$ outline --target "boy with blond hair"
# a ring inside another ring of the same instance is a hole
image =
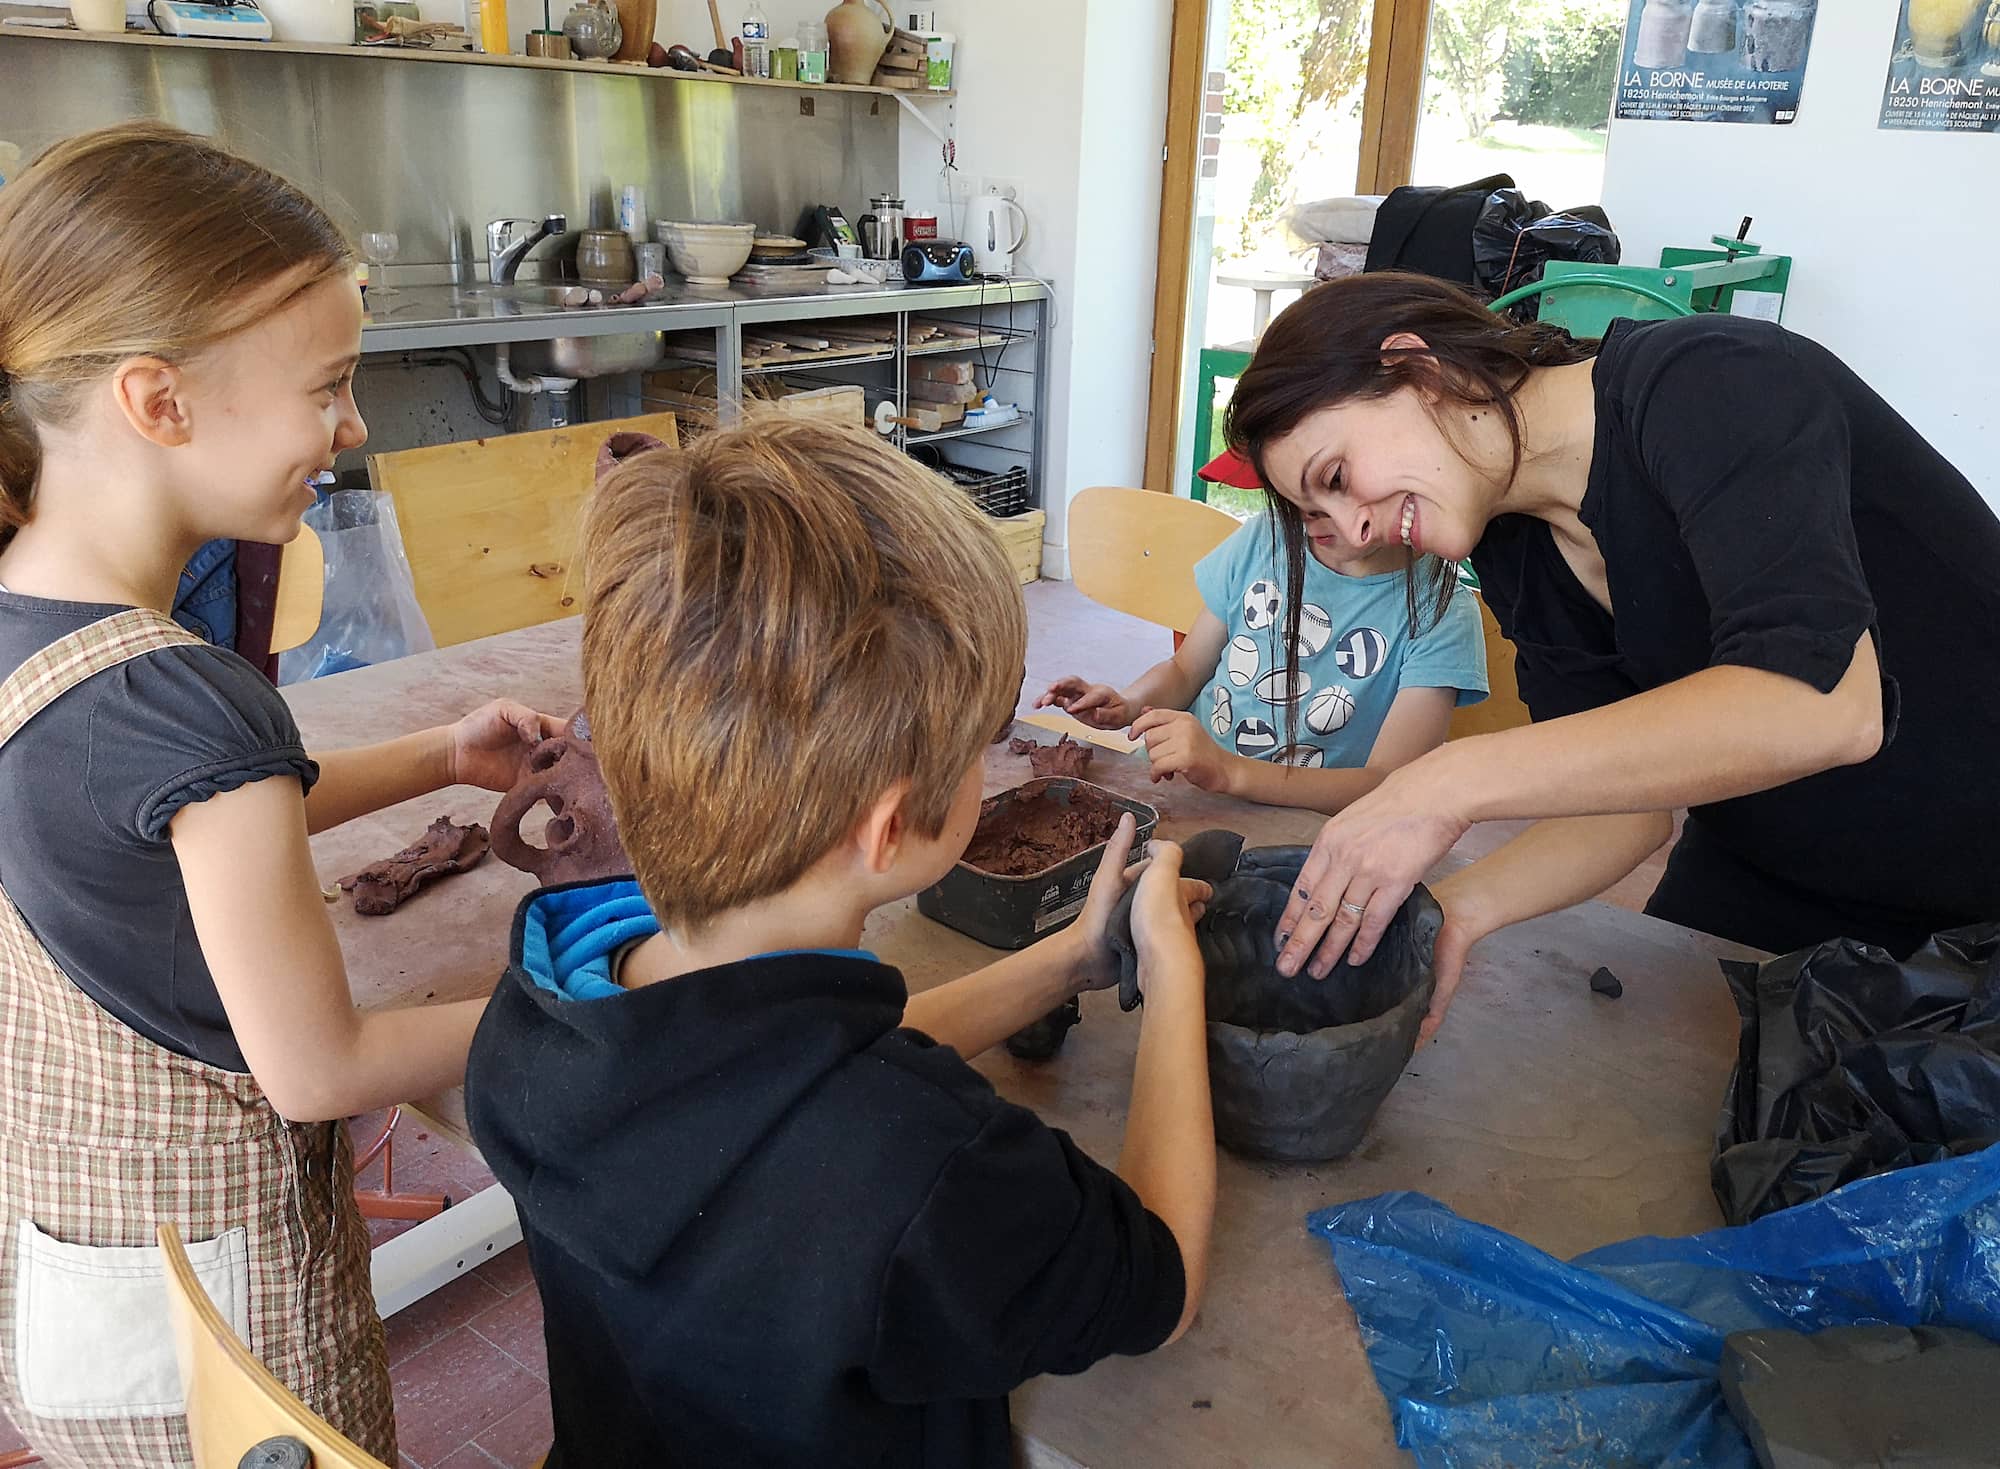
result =
[[[983,749],[1011,719],[1023,664],[1025,615],[1004,549],[964,495],[869,435],[807,422],[777,422],[711,434],[687,451],[640,455],[599,489],[585,534],[584,678],[593,735],[635,878],[547,891],[525,901],[514,924],[513,962],[479,1029],[468,1074],[469,1119],[485,1156],[517,1202],[543,1304],[557,1439],[548,1466],[1005,1466],[1011,1462],[1006,1394],[1040,1372],[1079,1372],[1106,1355],[1154,1350],[1185,1331],[1200,1300],[1215,1191],[1200,966],[1192,925],[1207,888],[1179,878],[1179,849],[1161,842],[1137,881],[1133,925],[1147,994],[1124,1148],[1116,1174],[995,1090],[965,1061],[1080,991],[1116,982],[1104,928],[1126,882],[1131,820],[1120,826],[1076,925],[966,978],[910,997],[899,973],[859,948],[867,914],[935,882],[962,853],[979,815]]]

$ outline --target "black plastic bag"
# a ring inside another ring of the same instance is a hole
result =
[[[2000,1141],[2000,922],[1939,934],[1902,963],[1881,948],[1844,938],[1762,964],[1723,963],[1742,1021],[1738,1062],[1725,1099],[1711,1171],[1712,1185],[1726,1220],[1734,1226],[1815,1198],[1862,1177],[1983,1149]]]
[[[1401,186],[1388,193],[1378,210],[1363,269],[1368,272],[1388,270],[1410,271],[1469,286],[1476,282],[1472,235],[1479,218],[1493,194],[1514,191],[1511,175],[1496,174],[1470,183],[1446,187]]]
[[[1528,199],[1517,190],[1500,188],[1490,195],[1474,227],[1472,243],[1476,285],[1496,296],[1540,280],[1550,259],[1615,265],[1621,258],[1621,245],[1604,212],[1593,205],[1553,214],[1544,202]],[[1523,320],[1536,315],[1533,303],[1527,302]]]

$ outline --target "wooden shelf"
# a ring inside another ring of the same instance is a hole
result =
[[[462,65],[541,69],[600,75],[631,76],[685,82],[784,89],[809,94],[825,92],[860,94],[906,100],[955,98],[956,92],[915,91],[832,83],[816,84],[652,68],[640,63],[551,59],[516,55],[498,56],[464,50],[317,44],[276,41],[245,41],[200,37],[172,37],[128,31],[122,34],[86,33],[71,29],[8,25],[0,27],[0,37],[39,38],[85,44],[130,45],[298,55],[312,55]]]

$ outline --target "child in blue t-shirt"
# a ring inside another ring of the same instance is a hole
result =
[[[1258,802],[1336,812],[1376,787],[1389,773],[1443,743],[1454,707],[1484,700],[1488,689],[1482,623],[1474,597],[1456,594],[1434,625],[1411,628],[1410,577],[1423,589],[1453,570],[1392,544],[1357,553],[1329,533],[1319,518],[1309,518],[1294,656],[1283,652],[1289,607],[1283,543],[1268,514],[1257,515],[1196,565],[1194,576],[1206,607],[1177,651],[1122,691],[1073,676],[1056,681],[1038,700],[1099,729],[1125,728],[1145,744],[1156,781],[1182,776],[1198,787]]]

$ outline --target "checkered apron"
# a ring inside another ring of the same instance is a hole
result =
[[[0,1401],[44,1460],[63,1469],[130,1469],[192,1465],[184,1417],[50,1419],[21,1408],[16,1352],[16,1267],[24,1218],[60,1241],[87,1246],[152,1246],[159,1222],[172,1222],[186,1241],[206,1241],[240,1225],[248,1231],[250,1349],[314,1411],[389,1464],[397,1460],[383,1330],[371,1300],[369,1237],[353,1201],[351,1145],[344,1124],[293,1125],[274,1112],[254,1078],[198,1063],[154,1044],[113,1017],[67,980],[4,892],[0,892]],[[38,712],[93,675],[155,650],[198,641],[159,614],[141,609],[119,613],[63,639],[26,661],[0,688],[0,748]]]

